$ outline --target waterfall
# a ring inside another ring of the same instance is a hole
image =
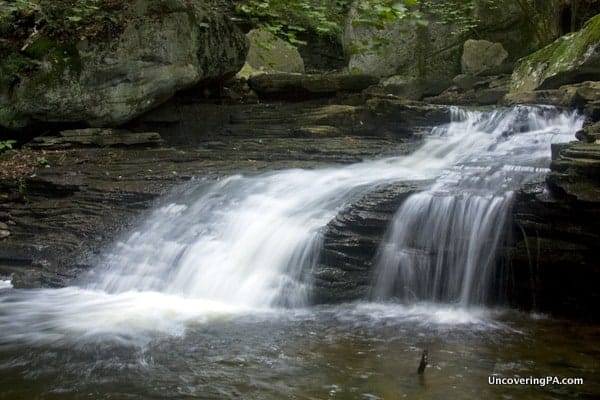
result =
[[[311,272],[318,258],[325,226],[342,210],[384,183],[421,180],[434,183],[428,189],[409,197],[398,210],[379,251],[373,283],[372,299],[400,298],[409,303],[421,300],[470,304],[485,302],[496,276],[496,252],[502,244],[514,189],[547,171],[551,143],[570,141],[583,122],[579,116],[550,108],[516,107],[509,109],[483,112],[454,109],[451,123],[435,128],[424,138],[423,145],[413,154],[310,170],[293,169],[246,176],[237,174],[217,181],[194,181],[166,196],[154,210],[147,213],[136,228],[116,242],[78,286],[56,289],[18,290],[0,281],[0,347],[23,343],[59,342],[69,338],[110,338],[128,343],[147,343],[152,337],[144,332],[183,333],[189,324],[236,313],[273,312],[272,308],[307,306],[311,289]]]
[[[454,109],[453,123],[435,129],[433,136],[439,138],[453,138],[457,141],[466,136],[474,136],[485,143],[442,172],[433,185],[427,191],[410,196],[395,214],[378,252],[371,295],[375,300],[398,298],[404,302],[427,301],[457,303],[462,305],[483,304],[497,296],[492,287],[501,288],[505,277],[499,276],[499,249],[507,237],[508,225],[514,191],[545,172],[549,146],[552,141],[570,139],[564,135],[576,130],[581,122],[548,109],[534,109],[520,107],[510,111],[498,111],[485,114]]]
[[[285,170],[254,176],[231,176],[215,183],[195,184],[180,193],[174,201],[159,208],[127,239],[118,243],[105,259],[91,287],[110,293],[121,293],[132,290],[161,292],[193,299],[204,299],[233,305],[266,307],[274,305],[305,306],[310,290],[310,272],[318,258],[322,229],[339,211],[378,184],[402,180],[435,179],[433,186],[425,192],[410,197],[398,212],[380,252],[373,297],[386,298],[399,295],[407,299],[479,303],[485,299],[487,285],[493,276],[496,250],[502,240],[514,188],[546,170],[551,142],[570,140],[580,121],[577,116],[547,108],[516,107],[510,110],[479,112],[453,109],[452,123],[433,129],[421,148],[411,155],[314,170]]]

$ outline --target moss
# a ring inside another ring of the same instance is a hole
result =
[[[591,46],[597,45],[600,40],[600,14],[587,21],[581,31],[563,36],[551,44],[524,58],[516,67],[513,77],[513,83],[511,91],[526,91],[541,88],[540,84],[547,78],[570,70],[585,61],[586,54],[589,50]]]

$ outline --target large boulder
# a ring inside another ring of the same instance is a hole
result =
[[[600,14],[588,21],[580,31],[563,36],[547,46],[521,60],[513,72],[511,87],[511,93],[542,89],[554,89],[566,84],[580,82],[586,80],[600,80]]]
[[[137,0],[129,2],[117,2],[105,12],[103,20],[81,21],[95,26],[81,26],[76,36],[64,37],[47,35],[44,29],[31,37],[23,51],[17,51],[0,61],[0,127],[19,129],[48,122],[84,124],[95,127],[120,125],[164,102],[179,90],[189,88],[204,81],[223,79],[236,73],[243,65],[248,46],[246,37],[231,21],[211,9],[210,3],[188,0]],[[15,67],[14,59],[27,61],[36,67],[19,70]]]
[[[250,44],[244,68],[238,74],[239,77],[246,78],[253,75],[272,72],[305,73],[304,62],[297,49],[293,47],[289,44],[278,38],[268,31],[264,29],[254,29],[246,33]]]
[[[468,74],[475,75],[489,69],[500,67],[507,58],[508,54],[501,43],[495,43],[485,40],[475,40],[469,39],[464,43],[463,52],[461,59],[461,65],[463,74]]]
[[[408,80],[431,81],[431,80],[448,81],[461,72],[461,57],[465,40],[470,38],[487,40],[501,43],[508,53],[507,61],[513,61],[549,43],[559,35],[558,19],[556,15],[558,0],[532,0],[532,2],[518,2],[506,0],[441,0],[420,2],[420,9],[428,26],[417,26],[410,19],[389,24],[382,30],[358,22],[360,18],[359,8],[355,2],[349,14],[343,37],[346,51],[350,56],[349,67],[351,71],[358,71],[382,77],[398,75]]]

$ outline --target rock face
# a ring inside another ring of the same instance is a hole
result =
[[[586,80],[600,80],[600,14],[588,21],[580,31],[563,36],[554,42],[521,60],[516,67],[512,77],[511,92],[523,92],[541,89],[555,89],[566,84],[580,82]]]
[[[384,236],[390,221],[402,202],[411,194],[424,187],[426,183],[398,183],[379,188],[368,194],[337,215],[327,226],[324,236],[320,260],[314,272],[313,291],[313,302],[318,303],[330,303],[363,299],[367,298],[369,289],[371,285],[374,263],[378,247]]]
[[[529,306],[539,310],[596,320],[598,316],[596,305],[600,299],[600,292],[597,286],[600,276],[597,253],[597,244],[600,239],[600,225],[596,222],[600,210],[600,144],[572,143],[554,146],[551,170],[546,182],[550,192],[545,189],[545,185],[534,186],[518,194],[514,208],[515,227],[514,238],[515,245],[512,251],[512,267],[515,285],[513,302],[521,307]]]
[[[507,59],[508,54],[501,43],[495,43],[485,40],[473,40],[469,39],[464,43],[463,52],[461,59],[461,65],[463,74],[468,74],[475,75],[486,70],[498,67]]]
[[[554,0],[536,0],[531,2],[468,0],[422,1],[421,10],[429,23],[426,27],[418,27],[409,21],[402,21],[391,24],[380,30],[353,22],[359,16],[356,4],[352,7],[344,34],[344,42],[347,53],[350,54],[349,69],[383,77],[395,75],[403,76],[405,80],[434,81],[450,80],[461,71],[461,59],[463,44],[469,38],[484,39],[501,43],[508,53],[508,61],[513,61],[549,43],[559,35],[556,13],[558,1]],[[456,18],[452,15],[462,15]]]
[[[48,122],[65,123],[82,123],[96,127],[120,125],[155,107],[172,96],[176,91],[191,87],[203,81],[220,79],[235,74],[243,64],[247,49],[247,40],[241,31],[223,16],[212,11],[207,3],[185,0],[136,0],[132,2],[124,2],[111,12],[118,23],[107,35],[98,35],[93,38],[75,37],[67,42],[59,42],[41,34],[26,48],[25,53],[39,65],[35,70],[8,76],[3,73],[0,94],[0,126],[17,129]],[[0,70],[9,68],[8,64],[0,62]]]

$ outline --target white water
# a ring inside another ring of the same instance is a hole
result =
[[[56,340],[70,334],[82,335],[113,334],[130,337],[143,330],[178,333],[186,322],[283,306],[306,306],[310,287],[310,273],[318,255],[322,230],[331,219],[354,199],[378,184],[403,180],[437,179],[432,190],[409,199],[407,203],[431,209],[439,216],[451,206],[471,215],[463,221],[449,214],[446,222],[464,221],[449,234],[468,234],[474,238],[487,237],[489,228],[501,227],[501,211],[493,218],[490,211],[507,204],[513,186],[542,171],[549,159],[550,143],[570,141],[582,122],[577,116],[551,110],[519,107],[514,109],[487,113],[455,111],[453,123],[434,130],[421,148],[411,155],[315,170],[288,170],[248,177],[239,175],[189,188],[176,201],[158,208],[128,238],[116,244],[90,278],[91,283],[82,288],[25,292],[10,290],[12,295],[0,297],[0,320],[5,342],[19,341]],[[454,298],[454,292],[466,293],[467,302],[479,301],[480,285],[473,293],[470,286],[477,271],[467,269],[452,287],[452,296],[437,296],[438,289],[426,289],[421,299],[431,292],[430,300]],[[442,203],[433,205],[432,198],[447,192],[456,194],[464,190],[466,201],[457,200],[461,205]],[[480,266],[483,255],[490,254],[489,249],[471,248],[473,241],[467,241],[466,257],[474,258],[473,268]],[[441,223],[416,210],[408,215],[409,224]],[[445,321],[464,321],[463,312],[452,308]],[[378,298],[394,295],[389,289],[379,289]],[[410,239],[427,240],[427,233]],[[390,242],[391,253],[398,252]],[[497,174],[498,180],[487,179]]]
[[[459,112],[458,122],[440,129],[441,135],[459,139],[465,134],[479,137],[478,148],[443,172],[429,190],[414,195],[405,201],[396,214],[379,252],[376,264],[376,277],[371,296],[376,299],[399,297],[405,302],[424,301],[455,302],[463,305],[480,304],[497,295],[491,290],[492,282],[500,289],[503,279],[497,275],[499,269],[498,250],[506,236],[514,191],[546,170],[542,161],[547,158],[549,143],[555,141],[566,141],[578,123],[563,116],[543,118],[538,114],[522,109],[507,116],[497,114],[488,119],[477,113]]]

